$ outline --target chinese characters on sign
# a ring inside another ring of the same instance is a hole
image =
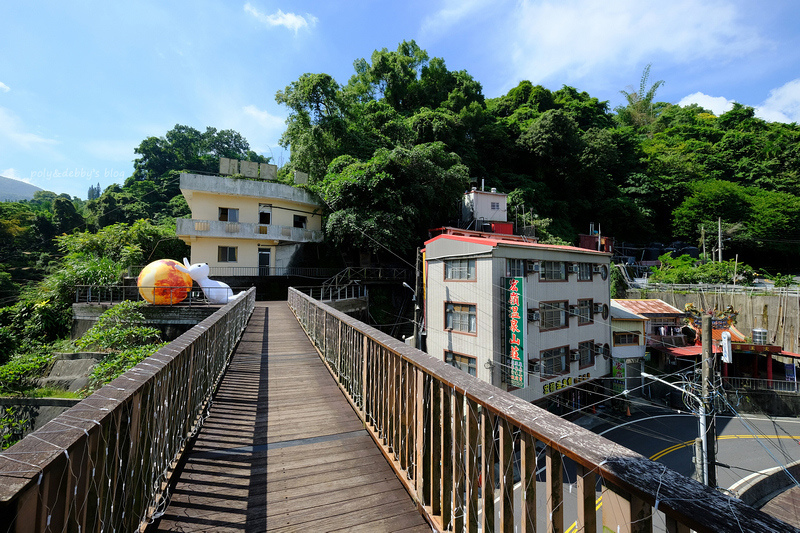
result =
[[[506,279],[506,351],[510,365],[509,378],[509,385],[520,388],[524,388],[526,379],[525,332],[528,328],[524,318],[524,277],[514,277]]]

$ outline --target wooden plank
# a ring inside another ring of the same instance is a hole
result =
[[[499,476],[500,508],[499,516],[500,522],[498,526],[498,530],[503,533],[512,533],[514,529],[514,497],[513,493],[514,479],[514,449],[512,433],[512,428],[509,422],[503,419],[498,417],[497,421],[499,438],[498,446],[499,452],[498,464],[500,469]]]
[[[548,533],[563,533],[564,529],[563,504],[563,460],[561,455],[558,450],[548,446],[546,452],[546,487],[547,509],[549,517],[548,524]]]
[[[524,432],[521,439],[521,463],[520,468],[523,491],[521,514],[521,533],[536,533],[536,482],[537,460],[534,437]]]
[[[577,479],[577,497],[578,501],[577,512],[577,531],[590,532],[596,531],[597,525],[596,494],[596,476],[594,472],[581,465],[577,465],[576,469]]]

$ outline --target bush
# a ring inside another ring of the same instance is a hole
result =
[[[144,346],[140,346],[109,354],[99,363],[94,367],[91,377],[94,389],[111,381],[154,353],[168,343],[160,343]]]
[[[50,366],[53,358],[49,345],[33,342],[29,342],[4,365],[0,367],[0,392],[6,393],[21,394],[26,390],[35,387],[37,379],[42,376]]]
[[[147,304],[145,302],[123,301],[102,314],[97,321],[81,338],[76,341],[76,346],[85,349],[89,348],[107,351],[119,351],[152,344],[160,342],[160,333],[158,329],[141,325],[146,319],[139,309]]]

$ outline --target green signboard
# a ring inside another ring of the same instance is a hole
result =
[[[519,277],[506,278],[506,301],[506,329],[505,333],[507,361],[509,361],[509,385],[519,388],[524,388],[526,384],[525,334],[527,329],[524,307],[524,277]]]

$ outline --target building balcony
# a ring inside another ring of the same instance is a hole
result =
[[[231,238],[261,240],[271,240],[296,243],[320,242],[324,239],[322,231],[284,226],[210,220],[182,219],[177,219],[176,232],[178,236],[222,238]]]

